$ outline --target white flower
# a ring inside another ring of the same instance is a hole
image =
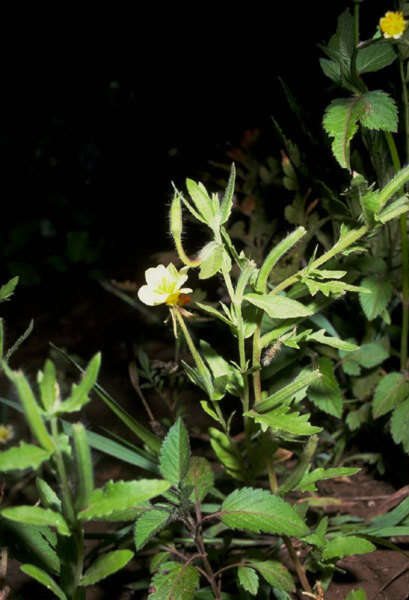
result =
[[[185,267],[178,271],[171,262],[167,267],[160,265],[156,267],[147,269],[145,273],[145,277],[147,284],[138,289],[138,298],[145,304],[152,306],[163,304],[171,306],[177,305],[182,306],[190,300],[185,296],[193,291],[191,288],[181,288],[188,277],[186,273],[189,268]]]

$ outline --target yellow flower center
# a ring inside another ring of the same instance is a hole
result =
[[[167,299],[166,300],[166,304],[170,306],[183,306],[189,302],[190,300],[189,296],[180,292],[176,292],[174,293],[169,295]]]
[[[13,429],[11,425],[8,426],[0,425],[0,444],[4,444],[8,441],[13,438],[14,434],[14,433]]]
[[[387,11],[385,16],[380,19],[379,25],[384,37],[388,38],[392,37],[396,39],[400,37],[404,33],[406,26],[406,22],[403,17],[403,12],[397,12]]]

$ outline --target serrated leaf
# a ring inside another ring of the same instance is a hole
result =
[[[19,446],[13,447],[7,450],[0,452],[0,472],[5,472],[11,470],[23,470],[29,468],[36,469],[54,453],[34,445],[21,442]]]
[[[251,566],[255,568],[264,578],[269,584],[275,588],[289,592],[294,592],[296,588],[292,576],[288,570],[281,562],[270,560],[266,561],[252,561]]]
[[[255,570],[251,568],[247,567],[240,566],[238,569],[238,577],[239,583],[242,588],[250,593],[251,595],[256,596],[258,591],[259,583],[259,579],[257,574]]]
[[[87,570],[81,578],[80,585],[84,587],[92,585],[102,580],[123,568],[133,557],[134,553],[129,550],[115,550],[98,557]]]
[[[30,525],[41,526],[50,526],[55,527],[60,534],[64,536],[69,536],[70,532],[69,528],[63,516],[58,513],[51,510],[35,506],[22,505],[20,506],[7,508],[1,511],[1,515],[5,518]]]
[[[171,516],[169,512],[165,510],[154,509],[145,511],[136,521],[134,529],[134,541],[136,550],[140,550],[153,536],[164,528],[169,521]]]
[[[40,583],[55,594],[59,600],[68,600],[64,592],[52,578],[48,573],[34,565],[30,564],[23,564],[20,568],[22,572],[28,575]]]
[[[385,360],[389,357],[389,353],[382,342],[372,342],[361,345],[360,349],[351,356],[362,366],[369,369],[381,364]]]
[[[361,306],[368,320],[373,320],[382,313],[387,306],[392,297],[393,290],[391,282],[383,278],[379,278],[370,276],[364,278],[361,282],[363,286],[371,291],[371,294],[359,294],[359,298]]]
[[[181,483],[186,476],[189,468],[190,456],[190,447],[188,433],[180,417],[171,428],[162,444],[160,452],[160,458],[159,469],[164,478],[177,486]]]
[[[360,554],[365,554],[376,550],[375,545],[365,539],[355,536],[349,536],[345,537],[338,537],[328,542],[323,551],[323,560],[339,559],[345,556]]]
[[[93,491],[91,497],[90,505],[79,513],[79,518],[85,520],[89,520],[97,518],[105,518],[115,511],[123,511],[141,506],[143,507],[147,501],[154,497],[161,495],[169,489],[171,484],[167,481],[156,479],[144,479],[136,481],[120,481],[114,482],[110,481],[102,488]]]
[[[186,566],[180,563],[170,561],[160,565],[160,571],[153,578],[151,582],[151,587],[154,591],[150,596],[150,600],[191,600],[193,595],[199,584],[199,574],[195,568],[190,565]]]
[[[329,358],[323,357],[318,360],[318,366],[321,373],[322,377],[310,386],[307,393],[309,400],[319,408],[325,412],[339,418],[341,417],[343,409],[342,393],[334,373],[334,369],[332,361]]]
[[[365,92],[361,98],[364,105],[364,110],[360,118],[361,124],[370,129],[392,132],[396,132],[398,127],[398,113],[396,103],[387,93],[380,90]]]
[[[19,276],[16,276],[7,282],[7,283],[0,287],[0,302],[2,302],[10,299],[11,295],[12,296],[17,285],[19,280]]]
[[[191,457],[190,466],[185,482],[186,486],[192,486],[193,490],[190,497],[193,502],[197,499],[200,504],[205,497],[214,486],[214,474],[209,462],[203,457]]]
[[[262,426],[264,432],[268,427],[275,432],[280,431],[296,435],[311,435],[319,432],[322,428],[313,426],[308,421],[311,415],[297,412],[288,413],[289,407],[280,407],[266,413],[259,414],[252,410],[244,414],[254,419],[254,421]]]
[[[402,401],[409,397],[409,383],[401,373],[389,373],[381,379],[376,389],[373,401],[372,412],[374,418],[376,419],[394,409]]]
[[[365,73],[377,71],[393,63],[396,58],[396,54],[391,44],[381,41],[362,48],[358,49],[356,61],[356,66],[358,73]]]
[[[308,528],[293,507],[285,501],[266,490],[250,488],[238,489],[228,495],[221,506],[220,517],[223,523],[233,529],[245,530],[257,533],[262,532],[266,533],[287,535],[297,537],[301,537],[308,534]]]
[[[402,443],[405,452],[409,453],[409,397],[397,407],[394,411],[392,415],[391,422],[391,433],[394,440],[396,444]]]
[[[210,443],[215,454],[226,470],[228,474],[237,479],[243,480],[244,466],[238,449],[236,445],[235,446],[226,435],[226,434],[214,428],[209,428]]]
[[[54,549],[57,543],[57,537],[53,530],[46,527],[40,527],[14,521],[3,519],[2,526],[3,533],[7,536],[7,543],[10,554],[20,562],[23,563],[28,560],[35,561],[36,565],[40,567],[44,567],[48,572],[53,572],[57,574],[60,572],[60,561],[58,556]]]
[[[383,375],[381,368],[377,368],[368,375],[356,378],[353,379],[352,389],[354,397],[360,399],[358,400],[363,400],[372,396],[372,394],[376,386],[379,382]]]
[[[244,295],[244,299],[267,313],[272,318],[284,319],[311,315],[312,311],[299,302],[283,296],[264,294],[259,294],[252,293]]]
[[[101,354],[97,353],[91,360],[82,376],[80,383],[77,385],[73,385],[71,396],[58,406],[58,414],[69,412],[75,412],[80,410],[89,400],[88,395],[96,382],[101,362]]]
[[[345,467],[329,468],[327,469],[321,468],[314,469],[312,472],[306,473],[298,484],[295,489],[298,489],[303,492],[306,491],[315,491],[316,489],[315,483],[319,481],[341,477],[347,477],[355,474],[361,469],[350,467],[352,468]]]
[[[335,157],[341,166],[350,170],[350,145],[351,141],[358,129],[358,123],[365,109],[365,105],[362,101],[360,96],[356,96],[346,99],[339,99],[333,100],[327,108],[324,116],[323,123],[324,128],[330,137],[334,138],[332,144],[332,150]]]

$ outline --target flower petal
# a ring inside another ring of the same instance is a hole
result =
[[[145,278],[148,285],[152,288],[156,288],[162,283],[164,279],[169,280],[169,274],[165,266],[161,264],[155,267],[148,268],[145,272]]]
[[[166,297],[167,299],[168,294],[159,294],[153,291],[149,285],[145,285],[138,289],[138,296],[141,302],[149,306],[154,306],[166,302]]]

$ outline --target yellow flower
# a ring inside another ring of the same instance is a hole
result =
[[[396,12],[388,11],[380,20],[379,25],[384,37],[397,39],[401,37],[405,30],[406,26],[406,22],[403,17],[403,12]]]
[[[141,301],[149,306],[153,306],[161,304],[166,304],[170,306],[182,306],[190,300],[186,294],[192,293],[192,289],[188,288],[182,288],[182,286],[188,278],[186,273],[189,268],[185,267],[178,271],[171,262],[167,267],[160,265],[154,268],[147,269],[145,273],[145,277],[147,284],[138,289],[138,296]]]
[[[0,424],[0,444],[4,445],[5,444],[9,442],[14,436],[14,428],[10,425],[4,425]]]

